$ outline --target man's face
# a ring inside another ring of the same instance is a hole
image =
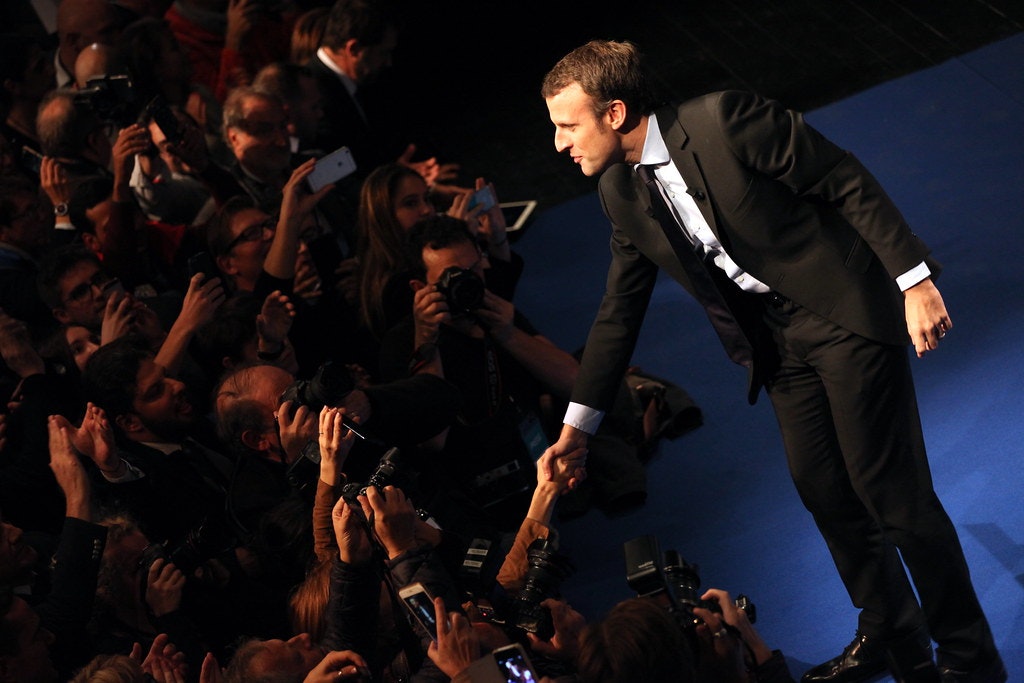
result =
[[[55,316],[62,324],[76,324],[95,330],[99,330],[102,323],[104,309],[110,290],[105,287],[115,280],[103,271],[95,262],[83,261],[71,267],[58,281],[60,303],[54,311]]]
[[[38,552],[24,541],[22,529],[5,522],[0,522],[0,582],[4,583],[13,584],[23,581],[34,566],[38,558]]]
[[[436,210],[428,195],[428,188],[426,183],[422,178],[409,175],[402,178],[399,183],[393,199],[393,204],[392,208],[396,219],[403,230],[407,232],[420,220],[435,214]]]
[[[273,174],[285,172],[288,168],[291,156],[288,135],[288,119],[282,106],[275,102],[261,97],[251,97],[244,103],[243,110],[245,114],[242,121],[228,129],[228,141],[235,156],[244,167],[257,174]]]
[[[185,385],[181,382],[166,376],[164,368],[148,358],[142,361],[136,377],[136,390],[132,405],[135,414],[147,429],[160,437],[172,440],[183,438],[193,423],[193,407],[186,394]]]
[[[397,46],[398,38],[397,30],[389,27],[385,32],[383,41],[378,45],[363,47],[357,51],[353,79],[358,85],[364,85],[372,82],[378,75],[393,64],[393,52]]]
[[[299,677],[305,676],[324,658],[324,651],[313,643],[308,633],[303,633],[286,641],[278,639],[264,641],[261,653],[254,659],[253,664],[262,670],[293,674]]]
[[[275,224],[271,216],[258,209],[252,208],[238,211],[232,218],[230,226],[232,238],[231,244],[226,255],[218,258],[218,266],[226,273],[240,281],[239,286],[249,289],[261,273],[274,236]]]
[[[9,680],[21,683],[55,683],[58,679],[58,674],[51,659],[50,646],[54,640],[53,634],[41,625],[39,616],[25,600],[19,597],[15,597],[6,615],[0,616],[0,623],[4,629],[17,634],[17,653],[12,655],[0,655],[0,668]]]
[[[86,362],[100,346],[100,336],[95,332],[81,325],[68,325],[65,329],[65,338],[75,363],[79,371],[84,371]]]
[[[624,159],[618,134],[604,117],[595,116],[592,100],[577,83],[573,83],[555,95],[546,99],[550,117],[556,128],[554,141],[557,152],[566,151],[586,176],[598,175],[612,165]]]

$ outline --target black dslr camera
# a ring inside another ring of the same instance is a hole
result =
[[[346,484],[342,489],[341,495],[349,504],[358,504],[358,496],[364,494],[368,488],[373,487],[382,492],[384,487],[391,485],[401,488],[399,460],[400,452],[397,447],[392,447],[382,455],[375,470],[365,483],[351,482]]]
[[[456,266],[451,266],[443,271],[436,285],[437,289],[444,295],[451,311],[455,313],[471,313],[482,305],[485,287],[483,280],[474,271]]]
[[[717,601],[700,599],[700,577],[697,565],[688,564],[676,550],[660,551],[657,539],[651,534],[629,540],[624,544],[627,584],[641,597],[650,597],[659,601],[674,614],[686,631],[702,621],[691,612],[694,606],[721,613],[721,608]],[[745,611],[751,624],[756,621],[756,607],[745,595],[739,595],[734,603]]]
[[[567,557],[557,554],[551,539],[539,538],[532,542],[527,550],[528,567],[524,580],[523,588],[511,598],[507,606],[510,616],[509,622],[514,626],[525,631],[534,633],[543,640],[549,640],[554,634],[554,628],[549,610],[539,603],[548,598],[557,597],[562,580],[574,572],[575,568]]]
[[[85,87],[76,91],[74,101],[89,107],[102,122],[124,126],[132,123],[135,118],[136,96],[131,80],[127,75],[100,75],[87,80]]]
[[[180,542],[172,546],[168,542],[152,543],[144,548],[138,562],[138,566],[141,571],[141,579],[145,587],[149,569],[156,559],[165,559],[182,572],[187,579],[194,578],[197,569],[207,561],[218,557],[234,548],[239,540],[223,524],[207,519],[197,527],[190,530]]]

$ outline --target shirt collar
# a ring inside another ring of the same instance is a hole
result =
[[[337,75],[350,95],[354,97],[357,89],[357,85],[352,78],[339,68],[336,63],[332,60],[323,47],[319,47],[316,54],[319,59],[326,67]]]
[[[639,165],[647,165],[660,166],[666,164],[670,161],[670,157],[668,149],[661,134],[655,114],[651,113],[648,117],[646,135]]]

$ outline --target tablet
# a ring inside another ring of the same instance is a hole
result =
[[[521,230],[525,225],[537,205],[537,200],[526,200],[528,201],[508,202],[499,203],[499,205],[504,215],[506,224],[506,230],[510,232]]]

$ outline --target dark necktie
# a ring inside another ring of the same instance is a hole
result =
[[[703,307],[731,360],[740,365],[750,366],[753,355],[751,345],[709,272],[708,267],[684,234],[660,188],[654,174],[654,166],[639,165],[636,171],[648,188],[653,213],[661,225],[692,285],[694,296]],[[698,240],[698,248],[702,247]]]

